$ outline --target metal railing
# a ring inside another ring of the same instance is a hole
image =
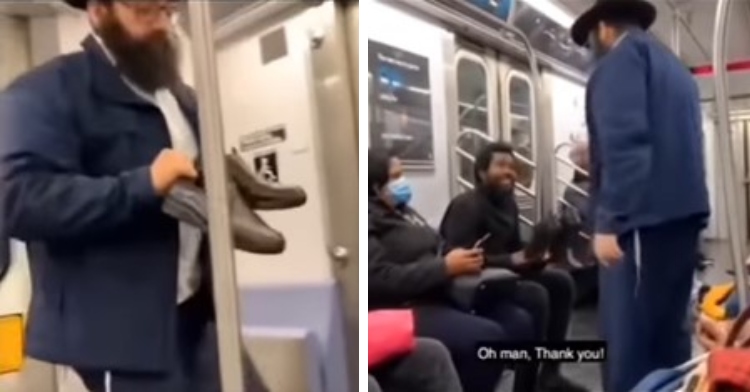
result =
[[[748,298],[747,276],[745,264],[746,246],[745,239],[741,238],[742,231],[739,220],[732,216],[738,209],[737,197],[739,192],[734,157],[731,138],[727,69],[727,43],[729,24],[729,12],[731,5],[738,3],[731,0],[718,0],[714,25],[713,48],[714,89],[716,97],[715,107],[716,111],[717,129],[716,135],[718,143],[719,167],[722,194],[726,207],[725,211],[727,223],[729,224],[729,240],[737,290],[739,294],[739,304],[742,309],[747,308]]]
[[[572,182],[557,176],[557,181],[563,184],[565,188],[572,189],[572,190],[588,199],[590,196],[589,192],[579,187]],[[588,176],[590,174],[586,170],[566,158],[556,155],[555,157],[557,162],[569,167],[575,171],[581,172]],[[564,192],[557,198],[559,203],[572,209],[577,210],[579,209],[566,200],[565,201]],[[589,235],[579,230],[578,235],[587,240],[592,239]]]

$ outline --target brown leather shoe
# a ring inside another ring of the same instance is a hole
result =
[[[230,216],[235,248],[248,252],[258,254],[281,254],[285,249],[285,238],[281,233],[271,227],[246,204],[245,200],[241,197],[238,186],[231,180],[229,183],[229,194],[231,217]]]
[[[239,194],[236,184],[230,180],[229,185],[230,222],[235,248],[248,252],[258,254],[281,254],[285,248],[285,239],[282,234],[272,228],[248,206]],[[208,230],[205,192],[201,187],[185,182],[181,182],[172,187],[163,204],[164,212],[178,220],[188,223],[204,231]]]
[[[300,186],[290,186],[271,183],[260,178],[245,162],[234,148],[231,153],[226,156],[227,171],[229,178],[237,184],[240,196],[246,201],[248,205],[254,209],[263,210],[274,210],[295,208],[304,205],[307,199],[306,192]]]

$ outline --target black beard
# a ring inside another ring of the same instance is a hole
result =
[[[513,197],[515,189],[515,181],[512,186],[508,186],[508,187],[497,184],[484,184],[479,187],[486,196],[494,203],[501,203],[508,199]]]
[[[119,70],[123,73],[128,80],[148,92],[153,92],[162,88],[172,88],[180,81],[178,65],[179,57],[177,43],[167,34],[161,33],[152,35],[142,40],[133,39],[116,18],[109,16],[103,22],[98,31],[102,40],[115,59]]]

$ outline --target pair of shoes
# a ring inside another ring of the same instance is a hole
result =
[[[547,255],[547,260],[553,263],[567,265],[568,261],[567,251],[570,245],[575,239],[581,227],[581,222],[579,216],[571,210],[567,210],[559,215],[550,215],[544,218],[534,226],[532,234],[531,240],[526,249],[527,254],[531,257],[543,257]]]
[[[575,240],[582,227],[580,216],[574,209],[564,209],[557,218],[558,224],[558,230],[550,246],[550,257],[553,261],[566,267],[572,267],[568,255],[568,250]]]
[[[297,186],[286,186],[270,183],[258,177],[244,162],[237,152],[233,151],[226,159],[228,176],[227,180],[231,230],[236,248],[247,252],[259,254],[281,254],[285,248],[285,238],[281,233],[270,227],[254,210],[273,210],[290,209],[304,205],[307,198],[305,191]],[[183,181],[174,185],[165,199],[162,209],[168,215],[206,231],[208,227],[207,212],[207,202],[203,182],[200,177],[195,184]],[[200,162],[195,165],[200,169]]]
[[[245,163],[235,148],[226,157],[226,163],[229,187],[230,209],[232,213],[232,224],[235,247],[241,250],[258,254],[281,254],[285,248],[285,239],[283,234],[272,228],[257,214],[254,210],[285,210],[299,207],[305,204],[307,199],[306,191],[298,186],[290,186],[272,183],[262,179]]]
[[[226,158],[226,164],[229,180],[236,183],[240,196],[251,208],[261,210],[279,210],[295,208],[304,205],[307,197],[305,191],[301,187],[295,186],[287,186],[268,182],[261,179],[251,170],[240,156],[236,149],[233,149],[231,153]]]
[[[560,230],[560,225],[558,219],[553,215],[545,217],[533,227],[531,239],[525,250],[527,257],[534,259],[544,259],[550,254],[552,245],[557,237]]]

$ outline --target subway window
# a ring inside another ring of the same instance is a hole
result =
[[[473,166],[474,162],[469,156],[476,156],[479,150],[486,142],[478,133],[489,136],[489,126],[487,89],[487,74],[484,64],[472,59],[463,57],[457,62],[458,114],[461,135],[458,142],[458,146],[463,153],[459,153],[459,173],[462,185],[474,184]]]

